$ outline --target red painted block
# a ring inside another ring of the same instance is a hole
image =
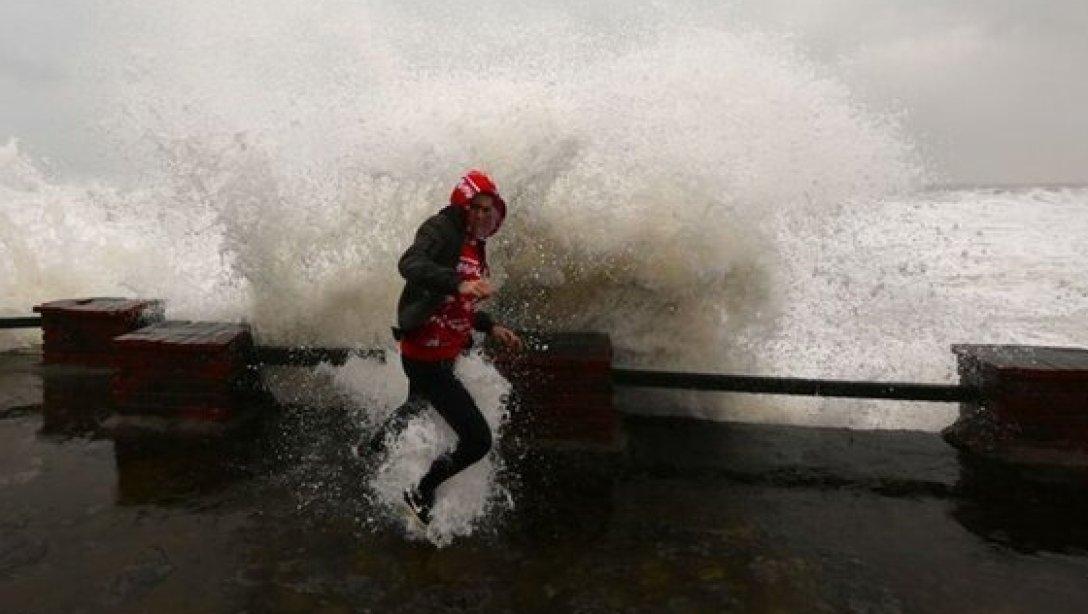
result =
[[[153,350],[140,350],[134,351],[118,350],[115,358],[118,368],[123,369],[133,377],[154,377],[159,378],[167,376],[179,379],[204,380],[218,381],[230,378],[246,360],[244,354],[219,356],[203,354],[181,358],[165,353],[161,354]]]
[[[511,383],[518,408],[513,417],[533,439],[568,443],[616,446],[621,442],[620,419],[614,405],[611,378],[612,349],[608,335],[593,333],[564,333],[544,335],[530,333],[523,335],[527,343],[526,351],[519,354],[498,353],[494,358],[496,367]]]
[[[238,350],[252,348],[252,339],[248,325],[235,323],[176,321],[163,321],[140,329],[115,339],[115,345],[131,350],[143,349],[170,354],[196,354],[203,353],[217,355]]]
[[[53,301],[34,306],[34,311],[42,315],[43,338],[44,345],[43,363],[78,365],[94,367],[109,367],[113,365],[111,340],[116,336],[135,330],[149,323],[159,321],[163,318],[163,301],[155,300],[98,297],[93,298]]]
[[[253,341],[249,326],[241,324],[209,322],[163,321],[117,337],[113,341],[118,369],[111,382],[110,388],[118,413],[124,416],[143,415],[183,420],[227,421],[237,415],[239,401],[238,385],[255,374],[248,366],[253,353]]]
[[[41,367],[42,385],[42,432],[76,434],[94,430],[98,424],[112,409],[109,391],[109,382],[113,370],[106,368],[90,368],[78,365],[53,364]]]
[[[115,404],[121,413],[133,413],[133,411],[145,411],[149,413],[173,412],[175,408],[194,403],[209,403],[219,405],[232,405],[235,396],[232,390],[211,391],[213,390],[192,391],[182,394],[160,391],[153,389],[146,389],[135,391],[122,391],[112,386],[110,391],[113,396]]]
[[[189,402],[175,402],[168,407],[154,402],[121,406],[117,408],[117,415],[121,417],[139,416],[160,418],[183,421],[192,420],[208,420],[220,422],[232,419],[238,412],[233,399],[215,400],[201,400],[197,399]]]
[[[234,418],[236,412],[232,407],[220,405],[203,405],[195,404],[181,408],[178,412],[178,416],[184,419],[193,421],[216,422],[226,422]]]
[[[962,450],[981,456],[1016,464],[1077,466],[1088,469],[1088,350],[1077,348],[1036,347],[1000,345],[958,345],[952,347],[957,356],[961,382],[981,389],[982,401],[962,403],[959,420],[943,432],[945,439]]]

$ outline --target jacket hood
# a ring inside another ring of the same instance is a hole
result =
[[[505,201],[500,195],[496,184],[486,173],[474,169],[466,172],[455,186],[450,197],[450,204],[458,207],[466,213],[473,197],[480,193],[489,194],[494,198],[497,217],[491,230],[487,236],[493,235],[501,226],[506,216],[507,209]]]

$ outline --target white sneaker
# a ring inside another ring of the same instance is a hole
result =
[[[422,495],[414,488],[410,488],[403,491],[403,499],[406,506],[418,523],[425,529],[432,519],[431,512],[431,506],[425,502]]]

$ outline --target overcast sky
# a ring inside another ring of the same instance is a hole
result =
[[[1088,182],[1088,3],[1084,0],[916,0],[909,2],[881,0],[765,0],[743,4],[741,12],[760,25],[796,33],[798,40],[817,60],[831,65],[873,106],[904,111],[915,138],[928,146],[947,181],[992,183],[1045,182]]]
[[[1025,1],[1021,0],[766,0],[723,3],[706,0],[689,6],[721,18],[735,19],[768,31],[789,33],[806,53],[848,84],[869,106],[884,111],[902,111],[911,134],[927,151],[941,180],[956,183],[1088,183],[1088,0]],[[107,0],[1,0],[0,5],[0,143],[16,136],[32,155],[49,159],[53,169],[65,174],[93,175],[106,168],[104,146],[94,139],[93,95],[81,90],[76,72],[88,50],[100,39],[111,35],[109,23],[95,17],[94,5]]]

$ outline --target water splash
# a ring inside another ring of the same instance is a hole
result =
[[[870,207],[886,194],[909,190],[921,177],[912,147],[893,119],[866,112],[839,81],[799,53],[788,40],[666,7],[632,7],[616,2],[558,4],[535,8],[482,5],[325,2],[310,6],[250,0],[225,6],[205,0],[172,8],[120,1],[104,8],[97,18],[111,21],[113,36],[99,41],[86,59],[87,91],[102,103],[103,140],[131,169],[124,186],[70,184],[34,174],[33,165],[6,163],[3,185],[0,246],[7,275],[0,309],[23,312],[38,300],[90,294],[142,295],[167,298],[171,317],[248,319],[263,341],[383,346],[401,282],[394,265],[418,224],[446,200],[453,180],[468,166],[486,167],[497,179],[511,207],[510,219],[490,247],[500,294],[492,309],[515,327],[598,330],[610,333],[623,363],[678,368],[773,370],[760,344],[778,326],[794,284],[790,263],[809,258],[803,239],[837,215]]]
[[[497,480],[505,463],[499,452],[503,429],[508,419],[507,399],[511,386],[477,351],[456,361],[455,373],[475,400],[492,432],[493,450],[488,456],[452,478],[439,488],[432,521],[424,534],[410,533],[440,546],[448,545],[454,538],[472,533],[480,521],[489,515],[513,508],[513,500],[507,488]],[[386,513],[402,522],[406,520],[401,510],[401,493],[418,482],[435,458],[453,448],[457,436],[435,412],[427,411],[407,423],[401,432],[388,434],[387,451],[368,484]],[[362,412],[362,419],[370,426],[365,430],[371,433],[407,398],[407,382],[396,359],[383,364],[354,357],[342,367],[331,370],[335,384],[348,392]],[[410,532],[414,531],[412,523],[405,523]]]
[[[818,215],[847,203],[854,205],[911,185],[917,174],[910,147],[889,119],[865,113],[845,88],[795,51],[788,40],[723,25],[701,24],[685,12],[598,5],[611,20],[576,21],[587,9],[574,5],[543,9],[463,11],[448,7],[332,2],[304,9],[284,3],[250,2],[228,8],[201,1],[181,9],[120,3],[104,16],[128,25],[115,40],[101,41],[86,70],[108,107],[101,112],[117,151],[127,154],[144,196],[127,208],[75,198],[65,208],[116,208],[119,223],[137,223],[159,214],[167,217],[151,244],[130,257],[169,272],[185,264],[229,282],[228,305],[255,323],[266,338],[320,342],[381,340],[401,281],[389,271],[417,223],[446,199],[452,179],[467,166],[481,165],[494,172],[512,205],[510,224],[494,247],[500,275],[512,282],[500,308],[517,323],[553,327],[595,327],[613,333],[622,351],[650,359],[703,356],[718,340],[731,339],[775,306],[776,228],[782,210],[804,209]],[[124,279],[130,291],[153,292],[194,307],[223,307],[224,287]],[[93,219],[79,228],[115,243],[108,221]],[[30,232],[37,253],[51,248],[47,227]],[[207,238],[204,245],[176,246],[177,239],[194,234]],[[735,360],[736,351],[711,353],[707,361]],[[36,283],[38,294],[54,295],[57,287]],[[106,277],[96,285],[118,287],[122,281]]]

